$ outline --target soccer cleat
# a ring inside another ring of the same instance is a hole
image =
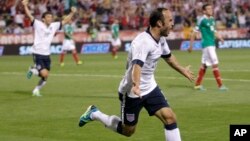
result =
[[[77,64],[77,65],[81,65],[82,63],[82,61],[78,61]]]
[[[225,86],[223,85],[219,87],[219,90],[222,91],[227,91],[229,89]]]
[[[29,67],[29,69],[26,75],[27,79],[30,79],[32,77],[33,73],[32,70],[31,72],[32,67]]]
[[[98,111],[97,107],[93,106],[95,105],[90,105],[85,112],[81,115],[79,123],[79,127],[81,127],[85,125],[87,123],[91,121],[93,121],[90,116],[92,113]]]
[[[38,97],[43,96],[39,93],[41,92],[37,89],[34,89],[32,92],[32,96],[37,96]]]
[[[197,85],[199,86],[194,86],[195,91],[196,90],[205,91],[206,89],[201,85]]]
[[[63,62],[59,64],[61,65],[59,66],[64,67],[65,64]]]

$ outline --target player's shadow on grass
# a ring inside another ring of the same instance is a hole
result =
[[[165,87],[170,88],[192,88],[194,87],[190,85],[180,84],[169,84]]]
[[[90,95],[86,95],[88,96],[83,96],[87,98],[92,98],[97,99],[95,98],[108,99],[118,99],[118,95],[116,96],[100,96],[96,95],[92,96]]]
[[[14,94],[25,95],[29,95],[29,96],[33,94],[29,91],[15,90],[17,91],[13,91]]]

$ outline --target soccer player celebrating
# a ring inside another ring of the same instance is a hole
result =
[[[119,90],[119,98],[121,102],[121,118],[114,115],[110,116],[103,113],[96,107],[93,105],[89,106],[86,112],[80,117],[79,126],[83,126],[90,121],[96,120],[101,122],[108,128],[125,136],[131,136],[135,131],[140,111],[144,107],[150,116],[155,116],[163,123],[164,127],[165,137],[167,141],[181,141],[180,133],[178,128],[175,114],[172,109],[171,109],[167,100],[158,86],[154,77],[154,72],[156,68],[158,59],[163,58],[167,64],[191,81],[194,79],[193,73],[189,69],[189,67],[184,67],[180,65],[175,57],[171,52],[165,38],[169,33],[173,26],[172,12],[170,10],[163,8],[158,8],[151,13],[149,21],[151,26],[146,31],[141,33],[132,41],[131,48],[128,55],[127,62],[127,69],[123,78],[120,83]]]
[[[49,74],[51,61],[50,58],[50,46],[53,38],[57,30],[61,29],[61,27],[70,21],[76,11],[76,8],[74,7],[71,8],[71,12],[65,19],[60,22],[53,22],[53,17],[52,13],[48,12],[43,13],[42,16],[42,21],[40,21],[36,19],[32,16],[30,11],[28,7],[28,0],[23,0],[22,2],[26,14],[32,22],[32,24],[34,28],[34,43],[32,47],[33,59],[34,63],[35,63],[34,67],[30,67],[30,68],[27,74],[27,78],[30,79],[32,75],[33,74],[37,75],[42,79],[40,79],[38,84],[33,91],[33,96],[41,96],[40,92],[39,91],[46,83]]]
[[[215,21],[212,15],[213,15],[213,10],[212,5],[208,4],[203,4],[202,9],[204,14],[198,21],[193,33],[192,32],[190,42],[190,46],[188,49],[189,52],[191,52],[193,47],[193,43],[197,33],[200,31],[202,39],[202,57],[201,62],[202,62],[194,88],[194,89],[199,90],[206,90],[201,84],[207,68],[208,66],[212,66],[214,76],[220,90],[227,90],[228,88],[223,85],[220,73],[218,66],[218,60],[216,52],[215,41],[215,37],[217,37],[220,41],[224,42],[223,38],[216,32],[215,27]]]
[[[77,65],[83,64],[82,63],[82,61],[80,61],[78,56],[77,53],[75,45],[73,38],[73,35],[74,29],[72,25],[72,21],[71,19],[69,23],[64,25],[64,39],[62,47],[62,51],[60,57],[60,66],[64,67],[64,57],[67,52],[67,51],[71,51],[72,53],[72,55]]]

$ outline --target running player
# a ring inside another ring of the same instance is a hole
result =
[[[41,78],[38,83],[38,84],[34,89],[32,92],[34,97],[35,96],[41,96],[40,91],[40,90],[46,83],[49,74],[51,61],[50,58],[50,46],[53,38],[57,30],[58,31],[64,25],[70,21],[76,11],[76,8],[74,7],[71,8],[71,13],[63,20],[59,22],[53,22],[53,16],[51,12],[46,12],[42,14],[42,21],[36,19],[32,16],[28,6],[29,3],[28,0],[23,0],[22,2],[26,14],[32,22],[32,23],[34,30],[34,43],[32,47],[33,59],[35,65],[29,69],[28,73],[27,74],[27,78],[30,79],[32,75],[33,74],[37,75]]]
[[[161,121],[164,126],[164,133],[167,141],[181,141],[180,133],[178,128],[175,114],[172,109],[171,109],[167,100],[160,89],[155,80],[154,73],[157,65],[157,61],[161,58],[163,58],[167,64],[191,81],[194,79],[193,75],[188,66],[187,68],[180,65],[175,57],[171,52],[165,38],[169,33],[173,26],[172,12],[170,10],[163,8],[158,8],[151,13],[149,21],[150,21],[150,26],[146,31],[139,34],[132,42],[130,51],[127,60],[127,69],[125,75],[120,83],[119,90],[119,98],[121,102],[121,118],[114,115],[110,116],[103,113],[96,107],[93,105],[89,106],[86,112],[80,117],[79,126],[83,126],[90,121],[96,120],[101,122],[108,128],[125,136],[131,136],[135,131],[141,109],[144,107],[150,116],[156,116]]]

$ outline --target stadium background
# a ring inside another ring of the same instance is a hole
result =
[[[200,51],[195,51],[190,54],[184,51],[189,43],[188,39],[190,31],[196,20],[196,16],[200,15],[200,6],[205,2],[215,3],[215,15],[217,28],[226,40],[225,44],[217,43],[219,60],[224,83],[229,87],[229,91],[225,92],[218,91],[211,70],[206,74],[204,85],[209,89],[205,92],[193,91],[193,85],[165,65],[163,61],[159,61],[156,79],[176,112],[182,137],[186,141],[229,141],[229,124],[250,124],[249,117],[250,98],[249,91],[250,73],[249,57],[250,41],[249,36],[250,0],[218,0],[214,1],[204,0],[98,0],[30,0],[30,6],[35,16],[40,19],[42,11],[51,10],[56,16],[56,20],[60,20],[64,13],[68,12],[70,5],[77,5],[79,11],[75,17],[76,32],[74,36],[78,51],[82,53],[80,57],[84,60],[84,64],[77,67],[69,57],[65,60],[65,67],[59,67],[59,55],[64,34],[60,30],[54,38],[51,48],[52,54],[52,67],[51,76],[46,87],[42,91],[43,97],[37,98],[31,96],[31,90],[38,79],[34,77],[28,81],[25,76],[28,66],[32,64],[32,58],[29,51],[33,41],[32,27],[23,13],[20,0],[0,0],[0,55],[0,82],[0,141],[77,141],[81,140],[96,141],[141,141],[164,140],[162,125],[156,118],[150,118],[143,109],[136,133],[129,139],[106,130],[100,123],[95,122],[91,123],[84,128],[77,128],[78,118],[89,104],[95,104],[109,114],[118,114],[120,109],[117,97],[117,87],[125,69],[126,52],[119,52],[119,58],[115,61],[109,53],[110,45],[108,41],[110,34],[109,28],[114,18],[119,18],[121,27],[120,36],[123,42],[121,51],[128,50],[131,39],[147,27],[148,13],[156,7],[168,7],[174,11],[175,25],[174,29],[168,38],[168,42],[174,53],[182,64],[191,66],[196,75],[200,62]],[[98,28],[98,36],[92,40],[87,31],[92,28]],[[198,39],[194,48],[200,50],[200,43]]]
[[[123,47],[119,50],[124,51],[130,42],[139,32],[147,29],[149,14],[155,7],[166,7],[172,10],[175,24],[172,32],[168,38],[172,49],[177,49],[182,48],[188,44],[181,42],[184,40],[188,40],[192,29],[195,24],[197,19],[202,15],[201,7],[204,2],[208,2],[214,4],[214,15],[216,22],[216,28],[225,39],[229,40],[224,47],[218,46],[220,48],[227,48],[250,47],[250,42],[248,39],[250,36],[250,2],[247,0],[169,0],[89,0],[30,0],[29,6],[33,15],[37,18],[40,19],[42,13],[48,10],[54,14],[56,20],[60,20],[64,14],[69,12],[70,6],[77,6],[78,10],[77,14],[75,15],[74,22],[75,31],[74,38],[77,43],[77,50],[82,53],[108,53],[106,52],[99,52],[96,50],[105,50],[111,46],[109,45],[104,49],[105,45],[99,44],[93,45],[92,50],[89,52],[83,49],[84,43],[99,42],[109,42],[111,37],[110,27],[115,18],[120,20],[120,37],[123,42]],[[33,38],[31,23],[23,11],[21,0],[1,0],[0,3],[0,37],[1,54],[12,55],[18,54],[21,55],[25,55],[30,54],[30,48],[32,44]],[[54,38],[52,46],[52,54],[59,54],[61,50],[61,44],[64,37],[61,30]],[[93,37],[91,34],[93,29],[97,29],[98,33]],[[22,52],[26,49],[26,53]]]

